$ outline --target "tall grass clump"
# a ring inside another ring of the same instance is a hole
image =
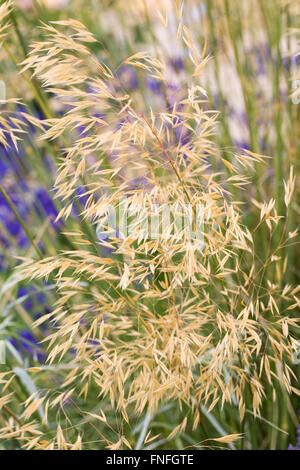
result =
[[[1,56],[7,76],[14,75],[6,97],[1,102],[0,135],[3,169],[0,181],[3,239],[13,256],[3,256],[0,333],[6,346],[6,362],[0,377],[0,447],[7,449],[181,449],[186,448],[285,449],[296,444],[299,356],[298,326],[299,290],[296,178],[299,147],[299,108],[297,104],[298,38],[295,23],[300,8],[293,1],[175,1],[105,2],[100,21],[96,3],[89,17],[81,1],[73,1],[73,14],[66,8],[50,14],[48,2],[33,2],[28,11],[14,9],[12,1],[2,2],[0,12]],[[25,33],[42,18],[30,41]],[[275,2],[278,8],[275,18],[270,13]]]

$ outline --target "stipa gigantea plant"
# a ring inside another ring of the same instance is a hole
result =
[[[234,188],[242,191],[251,181],[246,169],[265,160],[264,156],[251,151],[242,152],[228,161],[212,140],[218,113],[204,110],[205,92],[197,80],[206,63],[205,53],[196,46],[191,31],[184,25],[182,9],[176,3],[175,10],[180,25],[178,34],[186,45],[194,71],[172,102],[166,85],[167,69],[163,56],[154,59],[148,52],[139,52],[125,60],[126,64],[138,68],[141,82],[148,76],[156,77],[167,102],[164,110],[149,109],[145,102],[127,93],[116,73],[92,55],[88,46],[96,40],[83,25],[75,20],[61,21],[56,25],[44,26],[45,41],[33,44],[30,54],[23,64],[24,71],[30,68],[48,90],[68,109],[62,117],[46,119],[43,139],[62,139],[68,143],[59,168],[55,186],[57,197],[67,202],[58,217],[67,219],[76,200],[76,188],[83,183],[88,200],[81,214],[83,224],[80,230],[67,234],[75,241],[73,249],[39,261],[27,260],[23,266],[23,276],[33,279],[48,278],[57,285],[58,300],[52,311],[37,321],[36,326],[49,321],[54,327],[48,338],[50,364],[55,364],[58,370],[72,358],[74,366],[61,383],[61,393],[43,387],[26,402],[20,420],[8,407],[16,398],[8,392],[14,376],[9,373],[1,378],[5,384],[2,404],[10,418],[1,429],[1,438],[15,437],[28,448],[75,448],[81,446],[81,433],[68,443],[62,428],[49,421],[50,428],[45,439],[35,413],[44,404],[46,417],[55,409],[82,396],[88,401],[91,394],[98,393],[104,403],[107,396],[112,408],[120,411],[125,422],[131,419],[133,412],[154,414],[161,404],[174,401],[181,408],[191,412],[172,432],[170,439],[190,425],[196,430],[202,418],[202,405],[212,412],[224,408],[234,413],[237,409],[242,424],[248,411],[258,418],[263,417],[270,400],[275,402],[278,394],[297,393],[294,373],[291,366],[297,322],[291,312],[298,307],[297,288],[283,283],[286,261],[282,268],[278,252],[297,233],[283,234],[278,245],[262,260],[257,257],[255,235],[243,223],[243,205],[231,195]],[[154,208],[176,204],[181,217],[184,206],[189,205],[196,225],[201,216],[201,245],[192,243],[185,230],[174,222],[153,239],[145,231],[145,211],[133,212],[140,206],[147,209],[150,219],[158,216]],[[124,205],[130,215],[130,234],[116,232],[105,239],[96,228],[109,224],[107,214],[112,206],[120,213]],[[278,225],[279,217],[273,200],[258,202],[258,227],[265,224],[271,235]],[[109,424],[104,414],[91,413],[87,405],[85,411],[97,421],[97,427],[110,449],[132,445],[123,435],[116,442],[104,436]],[[295,183],[293,170],[285,184],[285,205],[290,205]],[[78,127],[84,128],[79,137],[74,130]],[[188,142],[181,139],[183,133],[189,133]],[[270,265],[277,275],[270,275]]]

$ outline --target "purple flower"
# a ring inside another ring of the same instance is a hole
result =
[[[51,225],[56,231],[61,223],[62,222],[55,222],[58,212],[54,204],[52,199],[48,193],[44,188],[40,187],[33,191],[36,197],[35,206],[37,212],[43,219],[45,215],[50,218]]]
[[[18,299],[25,296],[30,295],[30,290],[32,291],[34,289],[30,288],[32,289],[29,290],[23,286],[21,286],[18,288],[17,297]],[[33,305],[34,305],[32,297],[28,297],[24,302],[24,306],[27,311],[31,311],[33,309]]]
[[[1,177],[5,176],[6,172],[7,174],[8,169],[8,165],[6,164],[5,163],[1,158],[0,156],[0,173]]]
[[[38,340],[32,334],[28,329],[20,331],[17,339],[13,338],[10,339],[10,342],[20,354],[24,354],[24,351],[32,359],[41,363],[45,362],[46,358],[46,353],[42,349]]]
[[[162,93],[161,82],[152,77],[148,77],[147,80],[147,85],[150,90],[155,93],[160,94]]]
[[[296,443],[294,447],[292,444],[289,444],[288,450],[300,450],[300,423],[297,427],[296,434]]]
[[[77,188],[75,192],[81,205],[84,207],[87,201],[89,196],[86,194],[87,190],[83,187],[81,186]]]
[[[126,89],[131,91],[132,90],[136,89],[138,86],[137,74],[133,67],[129,65],[123,65],[120,69],[119,68],[118,77],[122,86]]]
[[[184,70],[184,62],[182,57],[178,56],[171,59],[170,60],[170,64],[173,68],[174,70],[178,72],[179,71]]]
[[[240,150],[238,151],[245,150],[250,150],[250,147],[248,142],[244,141],[238,141],[234,142],[235,146]]]

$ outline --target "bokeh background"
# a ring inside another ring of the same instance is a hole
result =
[[[122,88],[132,96],[141,113],[147,109],[163,113],[183,98],[183,92],[193,71],[184,43],[177,38],[177,26],[172,0],[16,0],[9,19],[10,27],[0,49],[0,91],[7,104],[2,116],[10,110],[7,120],[0,119],[0,184],[4,191],[0,195],[0,340],[5,343],[6,363],[1,366],[1,372],[14,370],[17,376],[17,386],[22,403],[37,388],[27,369],[31,367],[44,367],[47,372],[45,386],[61,387],[64,372],[54,372],[46,362],[47,352],[43,340],[52,330],[51,324],[33,327],[33,321],[50,312],[57,298],[55,287],[50,280],[44,283],[24,281],[14,274],[23,257],[34,256],[34,247],[24,228],[24,223],[44,258],[73,246],[66,233],[78,230],[79,214],[88,199],[84,185],[76,187],[76,201],[67,220],[55,220],[65,202],[55,196],[54,185],[62,149],[71,143],[67,141],[43,141],[39,137],[43,130],[28,120],[25,113],[29,112],[39,122],[63,114],[66,106],[56,97],[46,92],[37,77],[32,77],[32,70],[20,71],[32,44],[45,37],[40,25],[72,18],[82,22],[98,41],[89,45],[94,54],[114,71]],[[269,156],[268,163],[254,167],[246,192],[237,187],[235,196],[242,202],[243,219],[251,233],[260,221],[253,208],[274,197],[277,214],[282,214],[284,205],[284,179],[288,180],[292,165],[297,176],[299,167],[300,139],[298,94],[300,61],[299,44],[299,2],[291,0],[185,0],[185,22],[194,33],[193,38],[208,58],[205,68],[199,78],[199,85],[208,92],[203,104],[204,110],[213,110],[217,116],[214,135],[210,137],[221,151],[224,160],[231,162],[232,155],[249,150],[255,153]],[[255,428],[257,420],[250,421],[247,448],[299,448],[300,443],[297,431],[299,402],[297,396],[284,396],[277,411],[269,402],[270,414],[277,422],[268,417]],[[185,414],[171,403],[160,410],[152,423],[153,434],[160,435],[142,448],[195,448],[203,438],[190,429],[173,438],[167,438],[181,420],[175,416]],[[136,68],[123,62],[127,57],[146,50],[154,57],[165,59],[166,66],[164,87],[161,81],[150,76],[145,78]],[[296,286],[299,282],[299,254],[296,236],[285,252],[284,284]],[[207,413],[206,436],[226,430],[233,417],[223,414],[221,419]],[[140,434],[148,418],[147,414],[143,419],[135,418],[137,426],[120,434],[127,435],[131,445],[142,446]],[[297,190],[289,209],[288,232],[296,231],[299,220],[299,200]],[[189,154],[190,131],[183,126],[176,129],[177,139]],[[1,448],[17,448],[20,444],[12,439],[2,439]],[[121,426],[118,415],[112,412],[110,426],[119,432]],[[91,429],[86,448],[98,448],[97,440]],[[7,121],[21,139],[18,143],[5,128]],[[129,175],[133,186],[143,184],[140,175]],[[262,232],[257,256],[262,257],[265,249]],[[213,164],[215,172],[222,171],[222,164],[217,158]],[[72,132],[81,136],[87,131],[83,126],[79,126]],[[276,267],[274,263],[272,277],[276,282]],[[91,413],[95,404],[90,398],[89,404]],[[66,406],[72,407],[71,399],[66,399]],[[233,422],[231,429],[241,432]],[[298,365],[293,371],[298,377]],[[42,407],[36,413],[44,414]],[[285,433],[279,431],[283,426]]]

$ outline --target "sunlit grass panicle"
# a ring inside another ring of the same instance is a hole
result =
[[[63,205],[57,219],[66,220],[78,206],[77,189],[82,186],[87,201],[80,210],[81,227],[65,234],[71,237],[73,246],[37,261],[29,259],[21,266],[24,279],[51,281],[56,286],[57,300],[51,311],[37,320],[33,326],[51,325],[51,330],[47,337],[49,367],[54,366],[64,375],[58,390],[44,387],[42,396],[32,395],[21,408],[21,423],[11,416],[1,431],[3,437],[16,436],[25,446],[41,448],[81,448],[82,435],[76,434],[70,445],[59,423],[49,440],[43,438],[34,417],[39,407],[62,409],[70,402],[82,418],[93,417],[100,421],[98,430],[107,448],[116,449],[131,445],[123,434],[115,440],[105,436],[109,426],[104,415],[90,413],[92,409],[77,410],[75,401],[96,396],[111,409],[121,413],[125,424],[136,413],[155,414],[162,404],[175,402],[178,409],[187,411],[187,416],[171,431],[170,440],[190,424],[195,431],[201,421],[204,406],[207,413],[237,410],[242,428],[246,412],[259,418],[267,403],[276,403],[278,390],[282,390],[286,400],[297,391],[292,359],[296,346],[295,333],[298,323],[293,312],[299,307],[298,288],[284,282],[288,259],[281,260],[281,251],[296,234],[287,234],[287,223],[280,225],[283,214],[278,212],[275,198],[250,201],[258,225],[251,231],[244,221],[245,194],[258,164],[268,164],[269,159],[252,149],[235,153],[230,161],[214,140],[219,112],[208,109],[207,93],[199,79],[207,66],[206,45],[199,49],[193,34],[186,24],[180,2],[175,2],[175,12],[177,41],[181,41],[191,68],[172,100],[169,95],[168,57],[164,51],[158,57],[146,50],[132,54],[120,64],[136,68],[139,85],[138,92],[127,91],[114,67],[94,56],[90,47],[95,41],[94,37],[78,20],[66,20],[43,26],[42,33],[45,39],[34,44],[22,65],[24,71],[30,70],[64,112],[60,115],[45,119],[40,140],[59,142],[61,153],[55,186],[55,195]],[[174,223],[165,232],[163,225],[155,239],[143,230],[146,215],[136,207],[145,208],[150,219],[157,216],[156,209],[176,204],[179,212],[188,204],[194,217],[201,217],[201,242],[199,246],[189,239],[185,230]],[[119,232],[107,237],[99,237],[99,227],[109,224],[107,215],[111,207],[131,213],[131,234]],[[278,245],[269,247],[263,260],[258,255],[261,242],[256,231],[266,225],[271,240],[276,230],[281,230]],[[154,78],[163,100],[162,110],[155,102],[151,108],[145,92],[148,77]],[[283,197],[288,210],[295,188],[295,180],[292,168]],[[36,376],[46,377],[44,368],[33,370]],[[15,398],[8,395],[2,399],[5,407]],[[235,429],[228,441],[234,441],[239,430]],[[70,362],[71,371],[61,369]],[[188,138],[183,142],[181,137],[186,131]]]

